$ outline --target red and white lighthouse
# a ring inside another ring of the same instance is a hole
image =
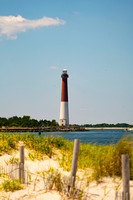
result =
[[[61,98],[60,113],[60,123],[59,121],[60,126],[68,126],[69,124],[69,117],[68,102],[68,91],[67,78],[69,77],[67,73],[67,71],[68,70],[64,69],[61,76],[62,80],[62,85],[61,94]]]

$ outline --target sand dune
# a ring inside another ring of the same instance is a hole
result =
[[[51,158],[45,157],[44,160],[39,161],[35,160],[36,161],[32,161],[28,158],[28,154],[29,150],[25,149],[25,165],[26,169],[28,169],[32,175],[31,176],[31,183],[27,185],[25,184],[23,189],[14,192],[10,192],[0,191],[0,199],[5,200],[5,199],[16,200],[57,200],[68,199],[64,195],[54,190],[49,191],[49,190],[44,189],[44,184],[43,179],[36,176],[37,173],[45,170],[49,170],[51,167],[60,172],[63,176],[67,176],[68,177],[70,176],[70,172],[63,171],[63,169],[59,167],[59,163],[58,162],[55,158]],[[86,199],[98,200],[102,200],[104,197],[104,200],[114,200],[115,198],[115,190],[119,191],[119,195],[121,193],[122,189],[122,183],[121,179],[117,178],[114,179],[110,177],[103,178],[102,182],[98,184],[95,182],[91,182],[87,187],[86,182],[86,175],[83,170],[82,172],[80,169],[77,173],[77,178],[78,176],[79,181],[81,181],[81,187],[84,191],[86,195]],[[2,156],[0,156],[0,166],[5,165],[12,156],[17,157],[19,157],[19,152],[17,151],[10,155],[6,154]],[[130,181],[130,186],[131,200],[133,199],[133,181]],[[4,178],[0,177],[0,182],[2,182]],[[37,180],[35,184],[35,182],[36,178]]]

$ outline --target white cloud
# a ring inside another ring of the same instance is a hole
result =
[[[78,11],[74,11],[73,13],[74,15],[78,15],[80,13]]]
[[[49,68],[53,70],[56,70],[60,68],[56,66],[55,66],[50,66]]]
[[[12,16],[0,16],[0,36],[6,35],[8,39],[17,39],[17,34],[21,32],[25,32],[29,29],[34,29],[38,27],[49,26],[65,25],[65,21],[58,18],[52,18],[44,17],[40,19],[34,20],[32,20],[24,18],[20,15],[16,16],[18,17]]]

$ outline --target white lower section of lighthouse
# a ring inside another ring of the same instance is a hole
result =
[[[68,102],[61,102],[60,107],[60,126],[68,126],[69,124],[69,115],[68,106]]]

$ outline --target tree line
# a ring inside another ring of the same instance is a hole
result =
[[[0,128],[5,127],[31,127],[29,128],[38,127],[51,127],[58,126],[58,122],[57,124],[56,120],[43,120],[31,119],[31,117],[30,116],[26,116],[20,117],[15,116],[8,118],[0,117]]]
[[[122,127],[123,128],[132,128],[133,126],[133,125],[132,125],[125,123],[110,124],[105,123],[100,123],[102,124],[84,124],[83,127],[94,128],[103,128],[107,127],[111,128],[113,127],[116,128],[114,127],[118,128]]]
[[[0,128],[4,127],[8,128],[6,127],[25,127],[29,128],[40,127],[52,127],[59,126],[59,124],[55,121],[57,120],[43,120],[31,119],[31,117],[30,116],[26,116],[20,117],[15,116],[8,118],[0,117]],[[102,124],[87,124],[81,125],[81,127],[96,128],[103,128],[107,127],[112,128],[112,127],[117,128],[121,127],[128,128],[132,128],[133,126],[133,125],[132,125],[125,123],[110,124],[104,123],[100,123]],[[72,126],[80,126],[78,125],[69,125]]]

